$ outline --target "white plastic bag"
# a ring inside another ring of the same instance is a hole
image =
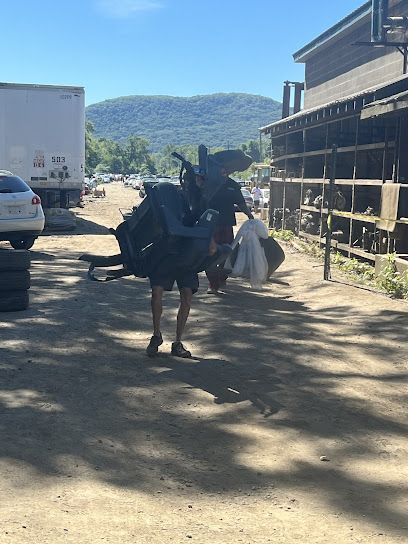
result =
[[[238,253],[231,275],[237,277],[249,278],[251,287],[257,289],[261,288],[267,277],[268,270],[268,266],[264,251],[259,240],[261,238],[268,239],[268,231],[264,223],[256,218],[252,220],[247,220],[240,228],[236,236],[232,245],[233,248],[239,245]],[[229,268],[228,264],[228,260],[224,267]]]

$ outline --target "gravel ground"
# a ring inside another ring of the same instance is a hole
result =
[[[49,544],[110,542],[114,544],[188,542],[231,544],[241,543],[404,543],[408,542],[407,335],[408,305],[346,284],[341,277],[325,284],[319,264],[288,247],[286,261],[262,292],[252,292],[244,282],[231,279],[227,295],[217,298],[207,296],[205,276],[195,300],[185,340],[196,358],[188,362],[169,356],[177,305],[177,292],[166,296],[163,355],[150,360],[143,353],[151,333],[148,281],[129,278],[106,284],[91,283],[86,279],[86,265],[76,259],[84,251],[106,254],[117,252],[116,242],[106,227],[116,226],[121,218],[118,208],[132,207],[138,193],[117,184],[106,185],[107,199],[89,200],[79,213],[79,229],[73,234],[48,234],[40,238],[33,249],[31,305],[27,312],[0,315],[0,542]]]

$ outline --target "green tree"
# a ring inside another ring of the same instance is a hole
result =
[[[171,156],[173,151],[177,152],[193,164],[197,164],[198,158],[197,152],[198,146],[189,144],[183,145],[166,144],[162,151],[154,155],[157,171],[164,175],[175,175],[180,169],[180,161]]]
[[[93,137],[94,128],[91,122],[87,120],[85,130],[85,171],[87,175],[92,175],[102,158],[99,147],[98,140]]]
[[[130,136],[127,141],[124,148],[124,169],[126,174],[140,172],[143,165],[148,169],[151,174],[156,172],[155,164],[149,148],[150,144],[147,139],[136,136]]]
[[[254,140],[251,140],[241,145],[241,149],[247,154],[257,163],[261,162],[261,155],[260,151],[259,142],[258,142]]]

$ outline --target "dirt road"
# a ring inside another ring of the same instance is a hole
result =
[[[81,212],[78,234],[42,236],[33,250],[33,282],[30,311],[0,315],[0,543],[73,544],[108,542],[116,544],[186,542],[234,544],[239,543],[357,543],[387,544],[408,542],[408,531],[407,304],[337,282],[323,283],[318,264],[289,249],[285,263],[263,293],[250,292],[242,282],[233,280],[228,295],[216,299],[205,294],[206,280],[196,298],[185,341],[197,358],[189,362],[165,355],[151,361],[143,353],[150,334],[149,294],[147,281],[128,278],[104,285],[86,281],[86,265],[76,259],[85,250],[108,254],[117,248],[106,227],[120,222],[119,208],[132,206],[136,192],[114,184],[107,186],[107,200],[89,202]],[[163,349],[168,353],[173,335],[177,296],[174,292],[166,298]]]

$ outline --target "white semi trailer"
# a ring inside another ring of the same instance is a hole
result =
[[[8,170],[22,178],[41,197],[44,208],[60,207],[65,208],[77,201],[83,187],[85,164],[85,114],[84,91],[82,87],[0,83],[0,170]]]

